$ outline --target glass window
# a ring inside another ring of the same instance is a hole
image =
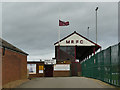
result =
[[[29,70],[29,74],[36,74],[36,64],[27,64],[27,69]]]

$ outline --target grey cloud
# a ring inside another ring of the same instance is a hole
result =
[[[67,3],[69,2],[63,3],[57,3],[59,2],[51,3],[53,2],[47,3],[38,2],[32,3],[27,3],[23,2],[25,3],[3,3],[2,13],[3,17],[3,38],[14,45],[25,51],[30,54],[29,59],[41,58],[54,57],[54,43],[59,40],[58,39],[58,31],[60,28],[61,34],[61,38],[65,37],[66,35],[70,34],[74,31],[76,31],[84,36],[87,36],[87,28],[89,25],[90,29],[90,36],[89,36],[92,41],[95,41],[95,9],[97,5],[99,7],[98,14],[98,43],[104,48],[108,47],[109,46],[118,42],[118,36],[117,32],[118,28],[117,24],[118,16],[117,7],[117,3],[88,3],[79,2],[75,3],[73,2]],[[70,21],[70,25],[67,27],[60,27],[59,29],[58,22],[60,16],[60,19],[66,21]]]

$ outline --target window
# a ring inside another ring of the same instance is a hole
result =
[[[29,74],[36,74],[36,64],[27,64],[27,69],[29,70]]]

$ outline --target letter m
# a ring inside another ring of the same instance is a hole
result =
[[[66,40],[66,43],[70,43],[70,40]]]

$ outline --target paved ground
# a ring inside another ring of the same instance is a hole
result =
[[[98,80],[88,78],[80,77],[52,77],[48,78],[44,77],[45,78],[36,78],[29,81],[19,86],[18,88],[111,88],[111,86],[102,82]]]

